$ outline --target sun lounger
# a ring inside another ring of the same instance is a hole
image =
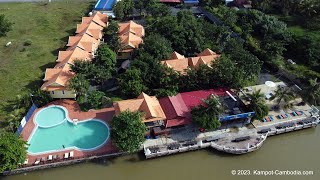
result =
[[[266,119],[264,117],[262,121],[265,122],[266,122]]]
[[[69,153],[65,153],[64,155],[64,159],[68,159],[69,157]]]
[[[37,165],[40,164],[40,159],[36,159],[35,163],[33,164]]]
[[[53,156],[51,155],[48,156],[48,161],[52,161],[53,160]]]
[[[281,117],[284,119],[287,117],[283,114],[281,114]]]
[[[269,116],[269,118],[272,122],[274,120],[272,116]]]
[[[290,113],[294,116],[297,116],[296,112],[294,112]]]
[[[287,114],[285,114],[286,118],[289,118],[289,115]]]
[[[71,151],[70,154],[70,158],[73,158],[74,156],[74,151]]]
[[[300,111],[296,111],[295,113],[299,116],[302,115]]]

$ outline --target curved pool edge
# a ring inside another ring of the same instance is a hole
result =
[[[68,110],[64,107],[59,105],[52,105],[45,107],[38,111],[35,115],[33,119],[33,122],[37,128],[38,126],[44,128],[49,128],[60,125],[61,124],[65,122],[65,119],[68,119],[66,120],[70,119],[69,116]],[[57,107],[61,108],[64,112],[65,114],[65,118],[64,120],[56,124],[49,126],[39,126],[37,122],[36,121],[36,117],[43,111],[49,108],[53,108],[51,107]]]
[[[44,151],[39,153],[35,153],[29,152],[27,149],[27,154],[30,155],[39,155],[53,153],[57,153],[63,151],[69,150],[88,151],[93,151],[98,149],[105,145],[110,138],[110,129],[108,124],[102,120],[94,118],[90,118],[90,119],[81,120],[76,123],[80,124],[78,123],[84,123],[90,121],[96,121],[102,123],[108,129],[108,133],[107,137],[104,141],[104,142],[97,146],[93,148],[85,149],[79,148],[75,146],[69,147],[64,149],[58,150]],[[73,123],[73,122],[69,116],[68,110],[64,107],[59,105],[51,105],[42,109],[36,113],[33,119],[33,124],[34,122],[35,126],[32,131],[28,138],[27,143],[28,145],[29,143],[39,126],[35,123],[35,119],[38,113],[45,109],[53,106],[54,107],[60,107],[64,110],[66,114],[66,118],[69,123]],[[63,121],[61,124],[66,121]],[[52,127],[54,127],[53,125]]]

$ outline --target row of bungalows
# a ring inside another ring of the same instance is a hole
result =
[[[67,49],[64,51],[59,51],[58,57],[56,61],[57,63],[54,68],[47,68],[45,73],[44,82],[40,89],[50,92],[51,97],[56,98],[76,98],[76,93],[68,88],[68,81],[73,78],[75,74],[70,71],[70,67],[74,62],[76,60],[91,61],[95,56],[96,51],[98,47],[103,40],[103,29],[108,26],[108,16],[99,12],[95,12],[92,16],[88,17],[82,17],[82,21],[81,24],[77,24],[76,35],[74,36],[70,36],[67,45]]]
[[[174,96],[163,97],[159,99],[154,96],[150,96],[142,92],[136,99],[131,99],[114,102],[115,115],[119,115],[120,113],[125,111],[136,112],[140,112],[142,115],[142,120],[148,129],[148,134],[155,134],[157,135],[166,133],[173,128],[184,126],[192,124],[192,117],[191,112],[193,108],[202,104],[204,100],[213,95],[218,97],[225,110],[219,118],[221,123],[238,120],[243,121],[247,121],[254,113],[247,110],[239,99],[230,89],[224,88],[215,89],[201,90],[196,91],[179,93]]]

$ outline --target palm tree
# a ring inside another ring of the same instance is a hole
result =
[[[253,119],[259,119],[259,120],[268,115],[269,112],[269,108],[268,107],[265,103],[264,95],[265,94],[261,93],[261,89],[260,89],[256,91],[255,90],[252,94],[248,94],[248,96],[250,100],[250,109],[252,109],[255,113],[255,115]]]
[[[277,104],[278,107],[282,101],[285,103],[284,108],[288,108],[292,107],[292,103],[289,102],[295,99],[295,96],[293,92],[291,92],[289,88],[282,87],[284,88],[278,88],[275,92],[275,94],[269,99],[272,100],[276,100]]]
[[[261,94],[261,89],[257,90],[252,92],[254,93],[250,94],[247,94],[247,96],[248,96],[250,100],[250,104],[256,104],[260,102],[265,102],[264,98],[264,94],[262,92]]]
[[[203,100],[203,102],[204,102],[206,106],[205,111],[209,112],[209,113],[217,116],[223,112],[223,107],[220,102],[217,96],[213,95],[212,95],[207,98],[208,99]]]
[[[318,81],[317,83],[317,78],[313,79],[310,79],[309,82],[309,87],[307,87],[304,93],[307,100],[308,101],[312,104],[317,106],[320,105],[320,84]]]

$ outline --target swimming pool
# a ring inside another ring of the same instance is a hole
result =
[[[111,11],[114,5],[117,1],[118,0],[99,0],[96,4],[94,9],[97,10],[107,11]]]
[[[68,117],[68,110],[61,106],[50,106],[39,111],[35,116],[34,121],[36,126],[28,140],[29,147],[28,148],[28,153],[33,154],[39,154],[51,152],[68,149],[76,149],[84,151],[89,150],[94,150],[100,147],[106,143],[109,137],[109,129],[107,124],[102,121],[98,119],[90,119],[76,123],[72,122]]]

